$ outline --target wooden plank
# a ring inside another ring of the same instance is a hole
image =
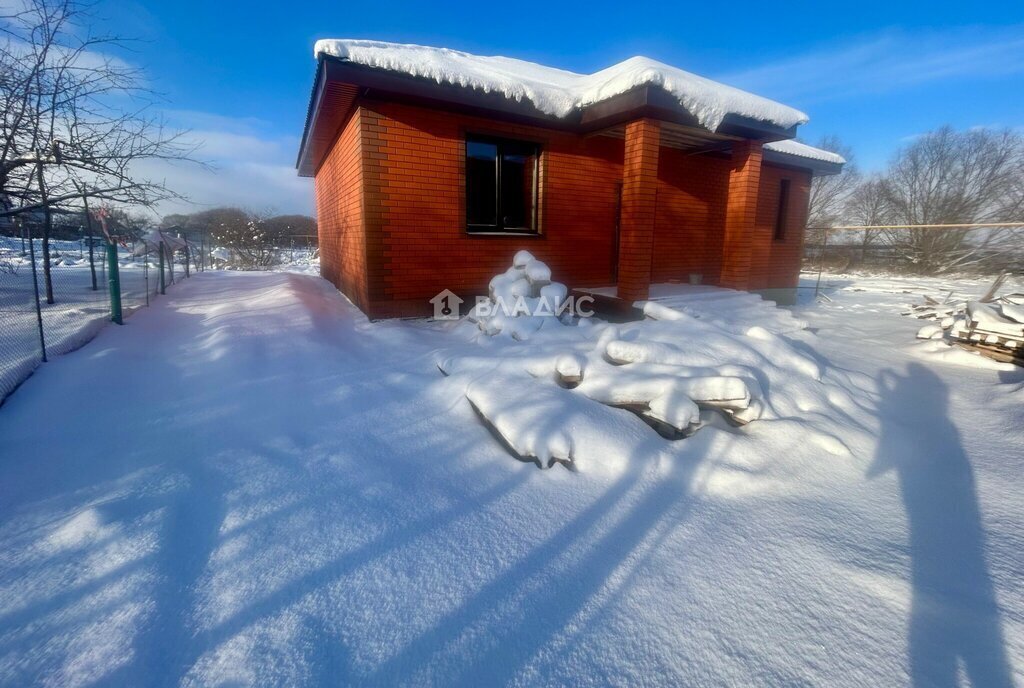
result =
[[[1012,363],[1018,366],[1024,367],[1024,357],[1020,357],[998,348],[983,344],[965,342],[956,339],[953,343],[963,349],[970,351],[976,352],[993,360],[1000,362]]]

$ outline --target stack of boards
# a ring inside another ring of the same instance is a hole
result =
[[[926,296],[925,303],[913,306],[904,314],[938,323],[922,327],[917,336],[923,339],[948,339],[951,343],[1001,362],[1008,362],[1024,366],[1024,293],[1014,293],[996,297],[993,289],[980,300],[962,302],[952,301],[952,293],[941,302]]]

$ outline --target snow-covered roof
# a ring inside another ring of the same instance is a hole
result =
[[[708,130],[716,131],[728,115],[766,122],[785,129],[804,123],[809,119],[803,112],[774,101],[737,89],[645,57],[634,57],[589,75],[583,75],[526,61],[498,56],[480,56],[449,49],[357,39],[329,39],[316,41],[314,57],[325,55],[368,67],[429,79],[441,84],[460,86],[503,95],[510,99],[529,102],[540,111],[555,117],[564,117],[583,107],[607,100],[641,86],[657,86],[668,92]]]
[[[791,139],[771,142],[764,144],[764,148],[778,153],[840,165],[846,162],[844,157],[835,153],[821,149]]]
[[[189,245],[185,238],[178,237],[158,229],[150,231],[139,240],[133,253],[135,256],[144,255],[151,251],[158,251],[161,244],[165,245],[171,251],[183,250]]]

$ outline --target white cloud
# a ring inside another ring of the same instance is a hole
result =
[[[994,29],[974,27],[951,30],[910,33],[893,30],[849,42],[832,45],[756,68],[721,76],[722,81],[778,99],[801,104],[858,97],[867,94],[880,94],[935,82],[969,78],[979,79],[1004,77],[1024,72],[1024,26]]]
[[[311,180],[298,177],[294,165],[299,143],[298,137],[277,135],[268,132],[269,124],[256,118],[233,118],[213,113],[186,111],[166,111],[165,116],[172,125],[195,128],[189,130],[186,139],[201,146],[193,156],[211,165],[209,170],[195,164],[179,162],[146,161],[137,165],[135,170],[138,175],[152,180],[163,180],[170,189],[187,197],[188,201],[173,201],[160,204],[155,211],[160,215],[178,212],[194,212],[214,206],[238,206],[255,210],[313,214],[313,189]]]
[[[268,139],[255,135],[213,130],[190,130],[184,138],[188,143],[200,146],[196,155],[204,160],[210,160],[223,163],[231,161],[244,162],[258,161],[267,162],[278,161],[289,153],[288,146],[293,144],[297,150],[297,140],[290,137],[283,137],[279,139]]]

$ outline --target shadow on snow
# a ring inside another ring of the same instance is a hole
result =
[[[891,470],[896,471],[909,525],[912,594],[908,648],[911,679],[915,686],[952,686],[957,684],[959,662],[974,686],[1012,686],[998,608],[985,555],[985,537],[972,468],[962,446],[960,435],[948,416],[948,389],[938,376],[920,363],[909,364],[906,376],[883,370],[880,380],[882,429],[875,459],[867,474],[870,478]]]

